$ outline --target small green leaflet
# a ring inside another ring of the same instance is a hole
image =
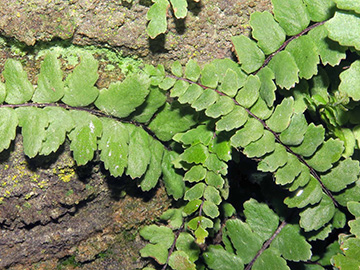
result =
[[[269,269],[284,270],[290,270],[290,269],[287,265],[285,260],[281,257],[279,251],[273,248],[268,248],[257,258],[253,265],[252,270],[265,270]]]
[[[201,82],[204,86],[212,88],[216,88],[218,83],[219,78],[215,66],[211,63],[207,64],[206,64],[201,71]]]
[[[284,144],[289,145],[298,145],[303,141],[305,132],[306,132],[307,128],[307,122],[305,118],[304,114],[294,114],[292,118],[291,119],[290,125],[280,134],[280,139]]]
[[[166,13],[169,2],[166,0],[153,0],[154,3],[150,8],[147,13],[147,18],[149,21],[149,23],[147,27],[147,32],[149,36],[153,39],[160,34],[165,33],[165,32],[167,28]]]
[[[169,258],[169,265],[172,269],[177,270],[196,270],[196,266],[189,258],[187,253],[186,252],[177,250],[172,253]]]
[[[94,102],[97,97],[98,97],[99,91],[94,85],[98,79],[98,61],[90,54],[86,53],[81,56],[81,61],[79,65],[68,75],[65,81],[65,92],[64,96],[61,100],[67,105],[76,107],[81,106],[86,106]]]
[[[0,152],[1,152],[5,149],[9,148],[11,141],[15,139],[16,135],[16,128],[18,124],[18,119],[17,114],[13,109],[7,108],[0,108],[0,139],[1,137],[0,144]]]
[[[122,82],[112,83],[108,89],[102,89],[98,98],[95,102],[95,106],[101,110],[107,113],[121,118],[127,116],[134,111],[137,107],[143,103],[145,99],[149,92],[150,80],[146,75],[138,73],[129,76]]]
[[[239,106],[235,106],[233,110],[228,114],[224,116],[222,116],[220,120],[216,122],[216,130],[219,131],[226,130],[224,131],[229,131],[240,127],[244,125],[248,119],[248,114],[244,108]]]
[[[341,45],[346,46],[354,46],[358,50],[360,50],[360,16],[350,11],[336,11],[334,17],[325,23],[325,26],[328,31],[329,38],[340,43]]]
[[[312,122],[307,128],[307,130],[304,136],[303,142],[298,146],[290,148],[296,153],[303,156],[307,157],[312,155],[316,150],[323,142],[324,138],[325,130],[321,125],[317,126],[315,126]]]
[[[175,16],[177,19],[181,19],[186,17],[187,13],[187,8],[188,4],[186,0],[170,0],[172,6],[174,11]]]
[[[250,24],[252,28],[252,35],[258,42],[259,47],[263,50],[266,55],[268,55],[274,52],[282,45],[285,40],[286,36],[284,29],[279,26],[279,25],[274,19],[271,13],[267,11],[262,12],[255,12],[250,15]]]
[[[357,0],[350,1],[348,0],[333,0],[336,4],[339,9],[352,10],[357,11],[355,12],[360,13],[360,2]]]
[[[68,110],[58,107],[44,107],[43,111],[47,113],[49,124],[45,131],[45,139],[43,142],[41,150],[38,154],[44,155],[48,155],[52,152],[58,151],[59,146],[63,144],[65,140],[66,134],[74,128],[74,122]]]
[[[200,253],[200,248],[196,245],[195,244],[195,240],[193,236],[189,233],[185,232],[181,232],[176,242],[176,249],[179,250],[183,251],[188,255],[189,259],[189,260],[193,262],[197,260]]]
[[[100,120],[96,117],[86,112],[82,111],[70,111],[72,117],[75,123],[75,128],[67,135],[71,141],[70,148],[73,152],[74,159],[78,165],[85,165],[89,161],[93,159],[94,152],[97,148],[97,138],[101,136],[102,132],[102,124]]]
[[[159,141],[152,139],[150,145],[151,157],[149,165],[143,177],[142,178],[140,185],[142,190],[144,191],[148,191],[156,186],[157,183],[162,172],[161,168],[161,164],[164,150],[163,146]]]
[[[179,103],[173,102],[171,105],[165,102],[165,107],[156,116],[150,123],[148,127],[154,132],[159,139],[165,141],[169,141],[177,133],[185,131],[195,124],[193,109],[188,107],[180,106]]]
[[[279,218],[266,204],[257,202],[255,199],[250,199],[244,203],[244,212],[246,219],[247,225],[248,223],[252,230],[254,232],[261,238],[262,242],[264,242],[271,237],[277,228],[279,224]]]
[[[26,71],[24,71],[22,66],[20,62],[16,60],[12,59],[8,59],[5,63],[4,70],[2,73],[5,79],[6,93],[5,102],[9,104],[20,104],[25,103],[30,100],[33,94],[34,90],[33,86],[28,79]]]
[[[200,75],[201,71],[200,67],[195,60],[191,59],[187,62],[187,63],[185,67],[185,77],[190,80],[194,82],[196,82],[198,79]]]
[[[193,182],[197,182],[202,180],[205,179],[206,173],[207,171],[203,166],[199,165],[195,165],[197,166],[192,166],[190,170],[185,173],[184,178],[185,181]]]
[[[290,44],[286,47],[286,51],[290,52],[293,57],[294,57],[296,64],[299,69],[299,77],[301,78],[310,79],[313,75],[317,74],[318,70],[317,66],[320,60],[318,54],[316,46],[310,36],[302,36],[289,43]]]
[[[329,197],[324,194],[323,193],[322,201],[321,199],[320,203],[314,206],[306,208],[305,210],[300,213],[300,225],[305,231],[306,232],[320,229],[322,227],[332,219],[334,215],[335,211],[335,207],[333,203]]]
[[[167,260],[168,254],[168,250],[171,246],[174,240],[174,234],[170,228],[164,226],[150,225],[151,226],[146,226],[140,230],[140,234],[144,239],[149,240],[151,244],[148,244],[143,248],[140,251],[142,257],[150,257],[154,258],[157,262],[161,264],[165,264]]]
[[[218,100],[213,104],[208,107],[205,111],[205,114],[210,117],[213,118],[217,118],[223,115],[225,115],[231,112],[233,109],[235,105],[232,99],[226,96],[220,96]]]
[[[288,154],[287,161],[285,165],[277,170],[275,174],[276,179],[276,183],[282,185],[288,184],[294,181],[294,180],[300,173],[302,168],[302,164],[300,162],[297,157],[289,153]]]
[[[263,68],[257,73],[257,75],[260,79],[261,84],[259,92],[261,99],[263,99],[266,103],[268,107],[272,107],[276,97],[275,96],[275,91],[277,87],[273,81],[274,78],[275,80],[275,75],[273,71],[268,67],[267,66]]]
[[[33,101],[39,103],[48,103],[55,102],[61,99],[64,95],[64,91],[63,72],[62,74],[60,63],[55,54],[51,53],[46,55],[41,65],[40,73],[38,79],[38,84],[36,89],[32,98]]]
[[[276,171],[279,167],[281,167],[286,164],[286,163],[288,159],[288,155],[286,150],[285,147],[280,144],[276,143],[275,146],[275,150],[271,153],[267,155],[260,161],[258,165],[258,169],[259,171],[268,172],[272,172]]]
[[[340,78],[341,82],[339,86],[339,90],[344,93],[348,95],[350,97],[355,101],[359,101],[360,99],[360,92],[358,86],[359,88],[360,82],[360,61],[358,60],[351,64],[350,68],[347,69],[340,74]]]
[[[325,25],[320,25],[310,31],[308,35],[310,35],[316,46],[321,59],[322,64],[324,65],[328,64],[332,66],[338,65],[343,58],[344,60],[346,56],[345,52],[347,48],[332,40],[328,38],[328,32]]]
[[[265,56],[261,49],[257,46],[255,42],[249,38],[243,35],[239,36],[234,36],[231,38],[234,48],[237,57],[242,69],[248,74],[253,72],[260,68],[265,60]]]
[[[286,98],[282,101],[280,105],[277,106],[274,112],[270,118],[266,121],[266,123],[269,127],[269,128],[278,133],[282,132],[283,131],[289,126],[291,117],[292,117],[294,110],[293,108],[294,104],[294,100],[291,96],[290,98]]]
[[[23,142],[24,148],[24,152],[28,157],[32,158],[36,156],[41,150],[42,144],[46,137],[45,129],[49,124],[47,113],[41,109],[33,107],[23,107],[15,110],[18,116],[19,122],[19,126],[22,127]]]
[[[281,51],[272,58],[269,64],[269,66],[273,71],[275,75],[276,84],[283,88],[287,89],[288,90],[296,85],[294,84],[299,82],[299,78],[298,75],[299,69],[293,56],[287,51]]]
[[[238,219],[232,219],[227,221],[225,227],[227,236],[229,237],[232,243],[236,250],[236,254],[240,256],[245,264],[249,263],[259,250],[262,246],[262,241],[260,237],[252,231],[249,225],[245,223]]]
[[[102,118],[103,133],[99,142],[100,158],[104,163],[105,168],[110,172],[112,176],[117,177],[121,176],[123,174],[124,170],[128,163],[128,154],[129,150],[128,146],[129,140],[129,135],[125,125],[119,122],[109,119]]]
[[[173,166],[172,161],[178,157],[178,154],[172,151],[164,151],[164,153],[161,168],[162,166],[163,179],[167,193],[173,196],[175,200],[182,198],[185,191],[185,185],[182,176],[176,172]]]
[[[276,248],[286,260],[297,261],[306,261],[310,259],[312,254],[311,250],[311,246],[305,239],[305,237],[300,234],[300,229],[298,225],[293,225],[287,224],[280,232],[275,238],[271,244],[270,248]]]
[[[247,78],[243,88],[241,88],[236,96],[236,101],[242,106],[246,108],[248,108],[252,106],[257,100],[259,96],[259,91],[261,84],[260,80],[258,76],[250,75]]]
[[[281,27],[285,30],[286,34],[290,36],[293,36],[299,33],[309,25],[310,21],[309,15],[306,9],[306,7],[302,0],[289,0],[285,1],[281,0],[272,0],[273,7],[273,11],[276,19],[279,23]]]
[[[318,22],[320,22],[328,19],[332,16],[334,12],[335,4],[332,0],[331,1],[327,0],[304,0],[305,5],[310,17],[311,21]]]
[[[260,139],[256,141],[251,143],[244,148],[244,154],[248,156],[249,158],[256,157],[261,157],[267,153],[274,151],[275,147],[275,139],[274,135],[270,132],[266,130],[265,130],[263,135]]]
[[[210,269],[217,270],[233,270],[235,269],[240,270],[244,269],[244,265],[241,256],[238,256],[225,250],[222,246],[218,245],[214,246],[215,245],[211,245],[204,254],[204,256],[203,257],[206,263],[210,268]]]
[[[129,144],[128,165],[126,172],[131,178],[139,178],[145,173],[151,158],[151,154],[149,146],[150,146],[150,137],[148,133],[139,127],[135,127],[130,136]]]

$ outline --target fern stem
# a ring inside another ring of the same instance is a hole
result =
[[[244,270],[250,270],[258,257],[264,252],[275,238],[287,224],[288,223],[284,220],[279,226],[270,238],[266,241],[262,247],[257,253],[253,259],[251,261],[246,267]]]
[[[259,69],[252,73],[254,75],[255,75],[262,69],[266,66],[267,66],[271,59],[277,54],[281,51],[285,49],[288,44],[293,40],[305,34],[318,26],[322,25],[327,21],[323,21],[314,24],[306,28],[298,34],[289,38],[274,52],[268,56],[265,60],[263,64]]]
[[[297,159],[307,167],[309,168],[311,174],[319,183],[322,189],[327,196],[329,196],[335,206],[338,207],[339,205],[338,203],[332,194],[330,190],[328,190],[322,182],[320,177],[314,169],[304,160],[302,156],[299,155],[292,151],[292,149],[281,141],[279,136],[276,132],[269,128],[267,124],[261,119],[253,113],[247,108],[244,107],[237,102],[235,98],[228,97],[233,100],[234,104],[241,107],[245,109],[248,114],[260,122],[264,127],[267,130],[273,134],[277,142],[283,146],[284,146],[287,151],[288,152],[293,155],[297,157]],[[174,78],[178,80],[182,80],[187,82],[191,84],[196,84],[203,88],[204,89],[211,89],[221,96],[228,96],[216,89],[211,88],[203,85],[200,83],[191,81],[191,80],[184,78],[180,78],[173,75],[166,75],[167,77]],[[305,32],[305,33],[311,29],[319,25],[324,23],[326,21],[319,23],[318,23],[311,26],[306,29],[296,36],[298,36]],[[306,32],[304,31],[307,30]]]

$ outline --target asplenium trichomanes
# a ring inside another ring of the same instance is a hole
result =
[[[81,62],[64,80],[59,61],[54,55],[47,55],[42,64],[36,89],[29,81],[19,62],[11,59],[7,61],[3,73],[5,84],[0,84],[0,151],[8,148],[16,133],[16,127],[20,126],[24,141],[24,151],[27,156],[46,155],[57,150],[67,136],[75,160],[79,166],[93,159],[94,151],[98,151],[106,169],[115,177],[125,174],[138,179],[141,190],[151,190],[161,178],[168,192],[179,203],[161,216],[165,223],[145,227],[140,232],[141,236],[151,242],[140,251],[142,257],[153,257],[162,269],[285,269],[301,267],[320,269],[332,265],[340,269],[357,269],[359,263],[360,183],[358,179],[360,169],[358,159],[360,136],[359,104],[360,96],[360,63],[358,53],[360,49],[360,5],[351,0],[273,0],[274,15],[268,12],[256,12],[251,15],[252,39],[245,36],[234,36],[232,40],[238,63],[228,59],[218,59],[201,67],[191,58],[184,67],[178,62],[173,63],[170,71],[165,71],[163,66],[146,65],[142,72],[130,75],[123,82],[114,82],[106,89],[99,89],[94,86],[97,79],[97,61],[90,55],[81,55]],[[274,184],[282,187],[286,198],[280,203],[276,194],[268,194],[266,180],[257,179],[256,184],[260,187],[255,196],[247,194],[242,208],[236,210],[228,201],[229,192],[234,192],[228,180],[228,163],[236,164],[240,160],[238,153],[257,161],[257,171],[272,174]],[[324,253],[316,254],[311,248],[323,242]],[[339,242],[327,240],[330,234],[339,234]],[[347,220],[354,215],[356,220]]]

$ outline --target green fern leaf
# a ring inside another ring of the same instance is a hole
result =
[[[187,63],[185,67],[185,77],[190,80],[194,82],[195,82],[199,79],[201,72],[201,70],[199,66],[195,60],[191,59],[187,62]]]
[[[339,141],[340,140],[328,139],[315,154],[314,156],[307,160],[308,163],[311,167],[320,172],[324,172],[331,168],[332,168],[332,164],[336,162],[340,159],[342,154],[344,150],[343,142]]]
[[[318,54],[317,49],[311,37],[309,36],[302,36],[292,41],[286,48],[286,51],[290,52],[294,58],[297,66],[299,69],[299,77],[302,78],[309,79],[318,72],[317,66],[319,63],[319,58]]]
[[[164,151],[164,153],[161,168],[162,166],[163,179],[167,193],[168,194],[174,197],[175,200],[182,198],[184,194],[185,190],[185,185],[183,179],[183,177],[177,173],[176,172],[173,166],[172,161],[179,156],[175,152],[171,151]]]
[[[213,245],[208,248],[208,249],[204,254],[204,259],[206,263],[211,269],[216,270],[230,270],[237,269],[242,270],[244,269],[244,265],[241,256],[238,256],[232,253],[226,251],[222,246],[218,245],[215,246]]]
[[[325,175],[321,175],[321,179],[325,186],[330,190],[334,192],[338,192],[344,189],[348,185],[354,183],[357,179],[360,172],[359,162],[354,160],[348,159],[344,159],[346,160],[342,161],[334,168],[328,173]]]
[[[316,46],[321,59],[322,64],[325,65],[329,64],[332,66],[337,66],[343,58],[344,60],[346,56],[345,52],[348,47],[341,46],[336,42],[328,38],[328,31],[324,25],[320,25],[310,31],[308,35],[312,38]]]
[[[153,131],[159,139],[164,141],[168,141],[177,133],[182,132],[188,130],[192,126],[196,124],[194,117],[193,110],[188,107],[180,107],[178,103],[174,102],[170,105],[166,102],[164,109],[158,113],[156,117],[151,121],[149,125],[149,129]]]
[[[72,117],[75,123],[75,127],[68,135],[69,139],[71,140],[70,144],[70,148],[73,152],[74,159],[78,165],[85,165],[88,161],[93,160],[94,152],[97,148],[97,138],[101,136],[102,132],[102,124],[100,120],[96,117],[86,112],[80,111],[70,111]]]
[[[256,141],[251,143],[244,148],[244,154],[246,154],[249,158],[256,157],[261,157],[267,153],[274,151],[275,147],[275,139],[274,135],[270,132],[266,130],[265,130],[263,135],[260,139]]]
[[[180,156],[181,159],[188,163],[193,163],[197,164],[204,163],[207,158],[209,155],[208,148],[201,144],[197,144],[185,149],[185,151]]]
[[[293,155],[289,153],[288,152],[287,162],[284,166],[278,169],[275,174],[276,182],[278,184],[283,185],[288,184],[294,181],[297,176],[301,173],[302,169],[302,165],[298,159],[298,158]]]
[[[250,118],[247,122],[244,127],[236,132],[234,136],[231,137],[231,142],[232,146],[237,147],[244,147],[248,145],[250,143],[257,140],[263,135],[264,129],[263,125],[257,120],[253,118]]]
[[[305,237],[300,234],[300,230],[299,226],[287,224],[280,232],[271,244],[270,248],[276,249],[280,252],[281,256],[287,260],[296,261],[306,261],[310,259],[312,254],[311,250],[311,246],[305,239]]]
[[[207,186],[204,193],[204,199],[215,204],[215,205],[219,205],[222,201],[222,199],[218,190],[213,186]]]
[[[6,87],[4,83],[0,82],[0,104],[1,104],[5,101],[6,91]]]
[[[184,178],[185,181],[194,182],[198,182],[204,179],[205,179],[206,173],[207,171],[203,166],[199,165],[195,165],[197,166],[192,166],[190,170],[185,173]]]
[[[319,204],[316,205],[305,209],[305,210],[300,213],[300,225],[305,231],[306,232],[320,229],[322,227],[332,219],[334,215],[335,211],[335,207],[333,203],[329,197],[325,195],[324,194]]]
[[[228,114],[222,117],[221,118],[220,120],[216,122],[216,130],[219,131],[224,131],[222,130],[229,131],[238,128],[242,126],[247,122],[248,118],[248,114],[245,109],[239,106],[235,106],[233,110]]]
[[[245,264],[249,263],[256,254],[260,249],[262,245],[262,241],[260,237],[252,231],[250,226],[246,223],[245,223],[238,219],[235,219],[226,221],[226,235],[230,238],[232,243],[236,250],[236,254],[241,257],[241,258]]]
[[[111,84],[108,89],[102,89],[98,98],[95,102],[95,106],[101,110],[107,113],[121,118],[127,116],[134,111],[137,107],[143,103],[145,99],[149,92],[149,86],[150,82],[147,76],[142,74],[135,74],[127,77],[124,81]]]
[[[41,150],[42,144],[46,137],[45,129],[48,127],[49,123],[48,116],[46,112],[41,109],[33,107],[22,107],[24,108],[19,108],[15,110],[18,116],[19,121],[19,125],[22,129],[24,152],[28,157],[32,158],[36,156]]]
[[[178,77],[182,77],[183,75],[183,69],[181,63],[177,60],[178,61],[174,61],[171,66],[171,71],[174,76]]]
[[[65,91],[64,96],[62,100],[65,104],[76,107],[77,106],[86,106],[94,102],[97,97],[98,97],[99,91],[94,85],[98,79],[98,61],[90,54],[83,54],[81,57],[81,61],[79,65],[68,75],[65,81]]]
[[[148,166],[150,162],[151,156],[150,147],[149,149],[150,143],[150,136],[143,129],[139,127],[135,127],[130,136],[129,144],[128,165],[126,172],[131,178],[139,178],[145,173]]]
[[[211,171],[208,171],[206,175],[205,182],[210,186],[212,186],[218,189],[221,189],[223,186],[225,181],[224,180],[221,176]]]
[[[178,99],[178,101],[182,104],[188,103],[190,104],[200,97],[203,92],[203,88],[196,84],[191,84],[187,89],[185,93],[181,94]]]
[[[208,63],[210,64],[206,64],[201,71],[201,81],[202,85],[207,86],[205,87],[215,88],[217,87],[219,79],[218,76],[217,71],[215,67],[212,63]]]
[[[236,101],[242,106],[246,108],[248,108],[252,106],[257,100],[259,96],[259,91],[261,84],[260,80],[258,76],[250,75],[249,75],[245,83],[244,87],[240,90],[236,96]]]
[[[350,68],[349,68],[341,73],[340,76],[341,84],[340,82],[339,89],[340,91],[346,94],[353,99],[353,100],[358,101],[360,100],[360,94],[358,90],[358,86],[360,85],[360,61],[358,60],[351,64]]]
[[[38,81],[38,85],[36,89],[32,98],[33,101],[39,103],[51,102],[55,102],[59,100],[63,97],[64,93],[64,89],[63,74],[61,70],[60,63],[55,54],[47,54],[42,62],[39,76]]]
[[[263,67],[257,74],[260,79],[261,84],[259,92],[260,94],[261,99],[263,99],[266,103],[268,107],[272,107],[275,100],[275,95],[276,85],[274,84],[273,79],[275,79],[275,75],[272,70],[268,67]]]
[[[194,262],[198,259],[200,252],[200,248],[197,246],[196,246],[194,242],[195,240],[193,236],[190,235],[192,234],[185,232],[181,232],[183,233],[180,233],[178,238],[176,242],[176,249],[180,251],[184,251],[187,254],[190,261]]]
[[[287,51],[281,51],[273,57],[269,64],[269,66],[273,71],[275,75],[276,84],[282,88],[289,89],[295,86],[295,83],[299,83],[299,79],[298,75],[299,69],[293,56]]]
[[[360,3],[357,1],[339,0],[333,0],[336,4],[339,9],[349,10],[353,10],[357,12],[358,13],[360,13]]]
[[[255,71],[261,67],[265,59],[264,53],[262,51],[259,47],[257,47],[256,43],[247,37],[242,35],[243,36],[234,36],[231,38],[234,48],[237,57],[240,64],[242,64],[240,68],[249,74]]]
[[[266,121],[266,123],[271,130],[278,133],[283,131],[289,126],[291,117],[292,117],[294,109],[293,110],[294,101],[292,97],[288,98],[285,98],[276,108],[274,112],[270,118]]]
[[[289,146],[292,145],[298,145],[303,141],[305,132],[306,132],[307,128],[307,123],[304,115],[302,114],[294,114],[291,119],[291,121],[289,125],[280,135],[280,140],[285,144]]]
[[[156,186],[160,177],[162,172],[161,167],[161,165],[164,149],[163,145],[158,141],[154,140],[152,140],[150,145],[151,157],[149,165],[141,181],[140,186],[143,191],[148,191]]]
[[[188,254],[183,251],[181,251],[177,250],[172,253],[169,258],[169,266],[173,268],[171,269],[178,270],[196,270],[196,265],[190,259],[188,255]]]
[[[290,269],[287,265],[285,260],[281,257],[279,251],[275,249],[271,248],[268,248],[260,255],[254,263],[252,268],[250,269],[257,270],[265,270],[270,268],[271,269],[286,270],[290,270]]]
[[[262,98],[259,98],[255,104],[251,107],[250,111],[260,119],[262,120],[266,120],[267,119],[272,115],[273,111],[274,108],[272,107],[269,108],[265,102]]]
[[[261,48],[266,55],[268,55],[274,52],[282,45],[285,40],[286,36],[284,29],[280,27],[278,23],[274,19],[274,18],[270,12],[265,11],[263,12],[255,12],[250,15],[250,25],[252,29],[252,35],[258,42],[259,47]]]
[[[149,240],[151,244],[148,244],[143,248],[140,251],[142,257],[150,257],[154,258],[157,262],[161,264],[165,264],[167,260],[168,254],[168,250],[171,246],[174,240],[174,234],[170,228],[164,226],[150,225],[151,226],[146,226],[140,230],[140,234],[144,239]]]
[[[322,196],[322,191],[321,187],[317,181],[312,175],[310,180],[305,187],[302,187],[295,191],[294,191],[290,197],[285,198],[284,203],[289,206],[288,207],[292,208],[296,207],[299,208],[303,208],[310,204],[311,205],[313,205],[317,203],[321,200]]]
[[[187,13],[187,8],[188,4],[186,0],[170,0],[170,2],[174,11],[175,16],[177,19],[181,19],[186,17]]]
[[[329,38],[340,43],[341,45],[346,46],[354,46],[358,50],[360,50],[360,17],[356,14],[350,11],[336,11],[334,17],[325,23],[325,26],[328,31]]]
[[[170,97],[178,97],[184,94],[187,90],[189,86],[189,83],[182,80],[181,80],[176,81],[176,82],[171,90]]]
[[[30,100],[33,94],[34,90],[33,86],[32,86],[27,77],[27,73],[23,69],[22,64],[18,61],[13,59],[9,59],[5,62],[4,69],[2,74],[5,79],[6,93],[5,102],[11,104],[20,104],[25,103]]]
[[[129,149],[128,145],[129,141],[129,136],[128,131],[125,125],[110,119],[101,119],[103,128],[103,133],[99,142],[99,150],[101,150],[100,159],[104,162],[104,166],[114,177],[118,177],[122,175],[128,163],[128,157]]]
[[[307,130],[304,136],[303,142],[298,146],[292,147],[291,148],[294,152],[302,156],[307,157],[313,155],[313,154],[319,146],[323,143],[324,139],[325,129],[321,126],[315,126],[312,122],[307,128]]]
[[[219,173],[223,175],[227,175],[227,164],[219,159],[216,154],[209,154],[204,164],[205,167],[210,170],[216,173]]]
[[[307,11],[309,14],[311,21],[318,22],[320,22],[328,19],[332,16],[334,12],[335,4],[332,0],[304,0],[304,2],[306,6]]]
[[[194,103],[190,105],[197,111],[200,111],[205,109],[212,105],[218,100],[219,96],[214,90],[210,89],[206,89]]]
[[[186,191],[184,195],[184,200],[193,201],[191,200],[196,200],[202,198],[205,190],[206,184],[201,182],[202,183],[198,183]]]
[[[154,3],[150,8],[147,13],[147,18],[149,21],[149,23],[147,27],[147,32],[149,36],[153,39],[160,34],[165,33],[166,29],[167,29],[166,12],[169,5],[169,2],[166,0],[153,0]]]
[[[205,200],[203,204],[203,211],[205,215],[213,219],[219,216],[220,213],[217,206],[213,202]]]
[[[208,107],[205,111],[205,114],[209,117],[213,118],[217,118],[223,115],[225,115],[229,113],[233,110],[235,105],[232,99],[226,96],[220,96],[216,102]]]
[[[74,127],[74,122],[69,112],[62,108],[56,107],[47,107],[42,110],[47,113],[49,122],[49,124],[45,131],[45,139],[42,144],[41,151],[38,153],[41,155],[47,155],[58,150],[59,146],[63,144],[65,140],[66,134],[71,131]]]
[[[246,219],[246,223],[250,225],[251,230],[255,233],[260,237],[262,242],[264,242],[271,237],[276,230],[279,224],[279,218],[266,204],[257,202],[255,199],[250,199],[244,203],[244,212]],[[266,228],[263,224],[267,224]]]
[[[259,162],[258,166],[258,170],[265,172],[274,172],[280,167],[284,166],[286,163],[288,159],[288,155],[286,150],[285,147],[277,143],[276,142],[274,152],[271,153],[266,156]]]
[[[0,153],[4,150],[9,148],[11,141],[15,139],[16,135],[16,128],[18,124],[19,121],[17,115],[13,109],[7,108],[0,108],[0,137],[2,138],[0,141]]]
[[[242,86],[239,78],[237,72],[231,69],[227,69],[223,79],[219,88],[220,91],[228,96],[233,97],[236,95],[238,89]]]
[[[286,1],[278,0],[272,0],[273,7],[273,11],[276,19],[280,25],[285,31],[288,36],[292,36],[299,33],[309,25],[310,21],[309,15],[306,9],[305,3],[301,0],[290,0]]]
[[[199,125],[195,128],[187,131],[188,132],[182,133],[177,133],[173,138],[175,141],[180,142],[185,145],[194,145],[200,143],[204,145],[209,145],[210,142],[213,136],[213,132],[212,131],[208,129],[206,125]]]

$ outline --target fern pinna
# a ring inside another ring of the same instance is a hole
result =
[[[330,264],[340,269],[355,269],[360,263],[358,256],[360,205],[359,167],[358,156],[360,138],[358,112],[360,67],[358,58],[360,30],[359,4],[346,0],[273,0],[274,15],[268,12],[256,12],[251,15],[252,39],[245,36],[234,36],[232,40],[237,63],[229,59],[217,59],[201,67],[191,58],[184,67],[178,61],[174,62],[169,73],[161,66],[146,65],[141,72],[129,75],[124,81],[112,83],[108,88],[100,90],[94,86],[97,79],[97,61],[89,54],[81,54],[81,63],[63,80],[60,62],[54,54],[48,54],[42,64],[36,88],[29,81],[19,62],[9,58],[2,73],[6,83],[0,83],[0,116],[1,151],[8,148],[19,125],[23,137],[25,154],[30,158],[55,152],[68,137],[74,158],[78,165],[83,165],[93,159],[94,151],[98,151],[106,169],[115,177],[125,174],[138,180],[142,190],[147,191],[154,188],[161,177],[169,195],[178,201],[176,207],[166,211],[161,217],[166,223],[144,227],[139,234],[151,242],[140,251],[142,257],[153,257],[163,269],[287,269],[304,265],[310,269],[323,269]],[[268,201],[269,206],[252,197],[243,204],[243,210],[234,208],[228,200],[231,189],[228,179],[228,166],[238,151],[257,162],[258,172],[272,173],[275,184],[281,186],[287,195],[281,206],[276,201]],[[347,225],[351,228],[348,234],[339,234],[339,243],[335,241],[324,247],[331,256],[315,256],[311,246]],[[345,224],[350,214],[357,218]]]

